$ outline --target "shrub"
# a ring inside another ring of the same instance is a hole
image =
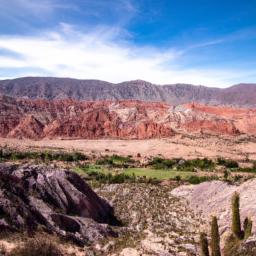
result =
[[[227,168],[231,168],[230,169],[234,168],[238,168],[239,166],[237,162],[233,160],[228,159],[218,158],[217,160],[217,164],[224,166]]]
[[[41,152],[37,152],[29,151],[25,152],[15,151],[6,151],[0,150],[0,159],[5,160],[14,160],[33,159],[38,159],[44,161],[50,161],[54,160],[65,161],[75,161],[86,160],[89,158],[83,154],[79,152],[74,152],[70,153],[64,152],[47,152],[49,151]]]
[[[97,160],[96,163],[96,164],[101,165],[106,165],[114,167],[127,167],[129,163],[130,164],[135,162],[135,160],[130,157],[132,156],[125,157],[123,156],[114,155],[110,156],[105,156],[102,158]]]
[[[198,159],[187,160],[183,162],[184,163],[178,165],[178,170],[183,171],[195,171],[196,168],[203,170],[208,170],[212,171],[215,166],[215,163],[213,161],[206,158],[201,159],[197,158]]]
[[[149,165],[153,167],[155,169],[169,169],[173,167],[176,163],[176,161],[175,160],[160,158],[161,157],[157,157],[153,158],[153,160],[149,162]]]
[[[214,180],[218,180],[219,178],[216,176],[199,176],[193,175],[189,177],[188,182],[192,184],[199,184],[206,181]]]
[[[58,256],[64,256],[64,255],[61,250],[56,243],[53,242],[46,238],[38,237],[40,238],[37,238],[29,239],[24,245],[20,246],[12,251],[10,254],[10,256]]]
[[[179,175],[178,174],[175,178],[176,181],[179,182],[181,181],[181,176]]]
[[[235,175],[234,177],[234,181],[237,182],[243,178],[243,176],[239,175]]]
[[[239,172],[252,173],[256,173],[256,168],[255,167],[249,168],[251,167],[247,167],[243,168],[239,168],[235,171]]]

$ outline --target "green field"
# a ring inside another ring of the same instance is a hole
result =
[[[147,168],[137,168],[117,169],[109,169],[102,166],[96,165],[89,165],[86,167],[80,168],[78,167],[74,169],[76,172],[82,175],[84,174],[88,174],[94,172],[101,173],[106,175],[110,173],[113,175],[122,173],[123,174],[127,175],[132,176],[134,175],[138,177],[142,177],[144,176],[147,178],[155,178],[159,180],[175,179],[179,175],[182,180],[186,180],[191,176],[195,175],[195,172],[175,171],[170,169],[168,170],[155,169]]]
[[[126,170],[125,169],[124,174],[129,175],[133,175],[134,172],[135,176],[144,176],[148,178],[155,178],[159,180],[173,179],[177,177],[178,176],[180,176],[181,179],[185,180],[189,178],[191,176],[195,175],[195,172],[176,171],[172,170],[162,170],[147,168],[130,168]]]

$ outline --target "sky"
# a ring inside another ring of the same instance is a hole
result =
[[[157,84],[185,83],[218,87],[226,87],[243,82],[248,83],[256,82],[256,0],[128,0],[4,0],[0,0],[0,79],[14,78],[25,76],[46,76],[69,77],[84,79],[98,79],[116,83],[129,80],[141,79]]]

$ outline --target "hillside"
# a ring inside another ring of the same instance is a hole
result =
[[[256,135],[256,109],[250,109],[208,106],[200,104],[187,104],[176,106],[172,106],[165,103],[157,103],[137,101],[92,101],[58,100],[52,101],[39,99],[35,100],[25,99],[19,99],[3,96],[0,99],[0,137],[37,139],[48,138],[76,138],[93,139],[104,138],[137,139],[162,138],[169,137],[179,133],[195,134],[228,135],[234,136],[242,134]]]
[[[96,80],[81,80],[66,78],[40,77],[25,77],[16,79],[0,81],[0,93],[14,97],[20,97],[34,99],[40,98],[47,99],[63,99],[70,98],[78,100],[123,100],[125,99],[160,102],[165,102],[169,104],[176,105],[192,102],[207,104],[218,105],[216,104],[244,107],[256,107],[256,84],[240,84],[225,89],[215,88],[210,88],[203,86],[196,86],[187,84],[159,85],[152,84],[148,82],[140,80],[130,81],[117,84]]]

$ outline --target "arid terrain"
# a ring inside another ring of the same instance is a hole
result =
[[[109,139],[87,140],[83,140],[79,139],[75,140],[69,139],[71,140],[49,139],[37,140],[5,138],[0,138],[0,144],[2,147],[7,146],[21,150],[25,149],[38,150],[55,150],[80,151],[90,155],[106,155],[111,154],[126,155],[131,155],[135,156],[139,153],[143,157],[148,158],[146,157],[161,155],[168,158],[173,158],[182,157],[186,159],[191,159],[199,157],[206,157],[211,158],[224,157],[243,161],[247,159],[256,160],[256,138],[243,136],[237,138],[209,136],[184,136],[180,135],[169,138],[144,140],[117,140]]]
[[[154,255],[169,256],[206,256],[210,254],[202,254],[202,248],[212,250],[212,241],[216,240],[221,254],[225,256],[254,256],[256,248],[255,217],[255,202],[254,198],[256,174],[256,111],[253,97],[255,90],[253,85],[239,85],[224,90],[181,85],[159,87],[142,81],[131,82],[115,85],[97,81],[62,80],[54,79],[25,78],[20,80],[8,80],[0,82],[0,91],[8,95],[0,95],[0,255],[9,256],[39,255],[62,256],[150,256]],[[240,231],[236,233],[233,228],[234,208],[233,199],[234,192],[238,192],[238,211]],[[212,215],[216,216],[215,238],[213,234]],[[89,90],[92,82],[99,90]],[[241,95],[237,92],[239,88],[243,88]],[[62,89],[61,82],[68,82]],[[246,92],[246,87],[251,93]]]

